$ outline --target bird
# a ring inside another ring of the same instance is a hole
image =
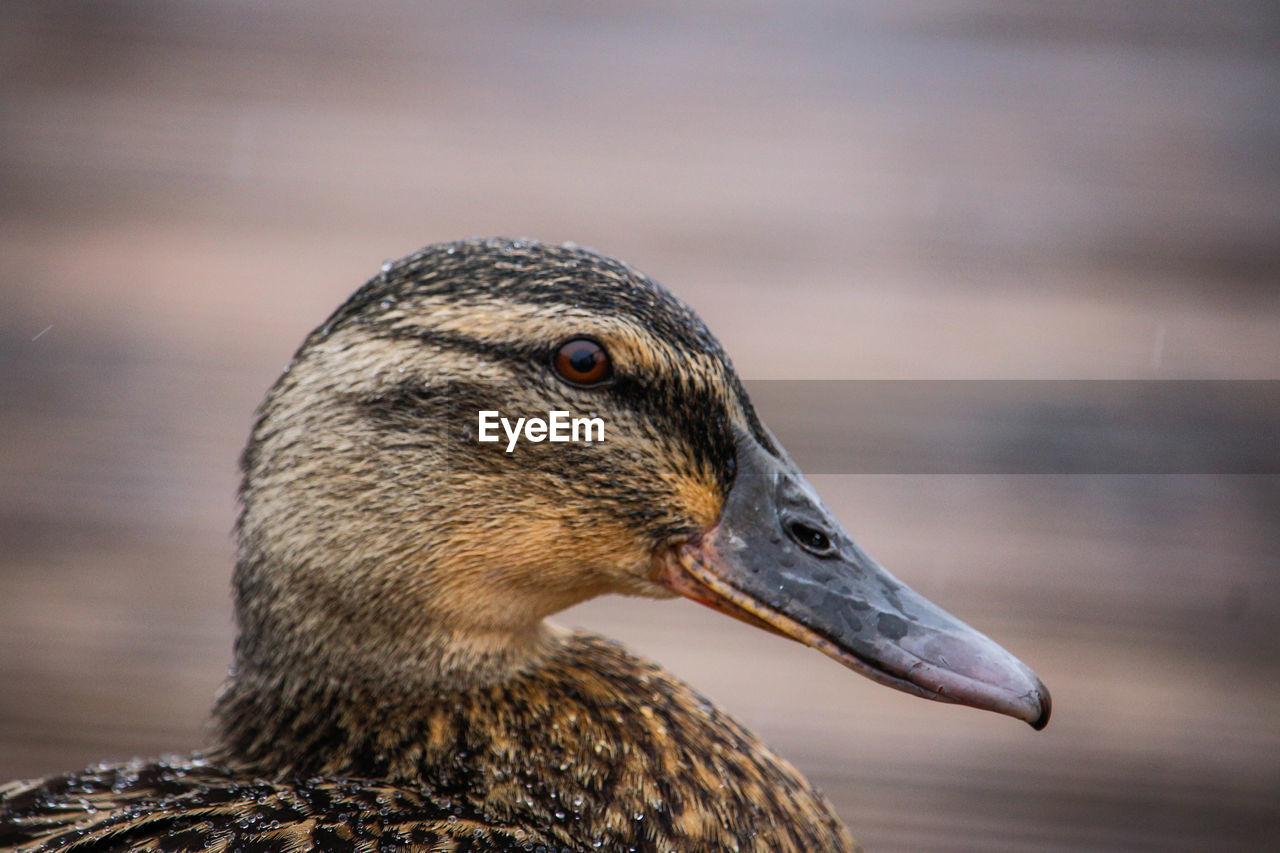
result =
[[[1042,729],[1050,715],[1050,694],[1032,670],[996,643],[911,590],[857,546],[759,417],[722,347],[690,307],[637,269],[589,249],[522,239],[475,238],[433,245],[384,266],[306,338],[259,407],[243,454],[233,587],[237,631],[232,668],[214,701],[211,741],[200,753],[95,765],[80,772],[0,786],[0,849],[24,851],[689,851],[850,851],[858,845],[825,796],[753,734],[687,684],[604,637],[557,627],[549,616],[604,594],[689,599],[819,651],[877,682],[927,698],[999,712]]]

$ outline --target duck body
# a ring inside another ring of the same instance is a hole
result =
[[[1033,672],[997,644],[909,590],[854,543],[757,416],[721,346],[688,306],[626,264],[577,247],[501,239],[438,244],[386,266],[308,337],[262,403],[243,457],[235,589],[235,662],[213,709],[216,736],[209,750],[189,758],[99,766],[78,774],[0,787],[0,849],[27,851],[526,851],[849,851],[855,843],[822,795],[756,738],[684,684],[606,640],[556,629],[546,617],[597,595],[683,596],[808,646],[883,684],[931,699],[998,711],[1042,728],[1049,716],[1049,695]],[[603,442],[486,442],[476,418],[498,411],[524,417],[570,412],[601,420]]]
[[[36,851],[83,850],[229,851],[240,850],[474,850],[849,851],[855,843],[824,797],[748,731],[683,683],[603,638],[577,633],[562,636],[541,664],[503,683],[428,697],[350,694],[297,697],[291,709],[265,707],[249,696],[222,707],[237,725],[232,739],[211,755],[114,765],[6,790],[0,848]]]

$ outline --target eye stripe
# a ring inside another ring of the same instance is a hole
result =
[[[448,349],[455,349],[495,360],[524,361],[534,361],[540,359],[545,351],[543,347],[482,340],[462,334],[419,328],[411,329],[381,329],[380,334],[390,339],[405,340],[414,340]]]
[[[725,404],[734,399],[745,415],[748,429],[768,452],[775,456],[780,454],[760,423],[745,391],[736,377],[729,375],[728,387],[717,393],[686,376],[674,377],[664,371],[651,373],[647,370],[615,373],[610,363],[609,378],[595,386],[566,380],[569,384],[589,390],[607,387],[610,396],[635,412],[643,412],[653,418],[671,422],[672,433],[685,436],[697,456],[710,460],[732,460],[732,443],[724,440],[722,430],[731,419]],[[503,361],[531,368],[547,364],[559,376],[555,363],[559,348],[480,339],[462,333],[413,327],[396,329],[382,327],[378,333],[392,339],[417,340],[430,345],[462,351],[493,361]],[[401,398],[392,409],[404,412],[410,399]],[[453,394],[463,390],[467,382],[460,382],[449,389]],[[567,341],[593,340],[584,336],[577,336]],[[653,343],[643,331],[643,340]]]

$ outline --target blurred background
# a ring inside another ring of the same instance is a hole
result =
[[[1280,379],[1280,9],[1272,2],[1174,0],[882,2],[675,0],[624,3],[7,2],[0,6],[0,778],[28,777],[202,744],[209,703],[231,658],[230,580],[236,463],[255,405],[305,334],[385,260],[439,240],[493,234],[576,241],[630,261],[694,304],[748,379]],[[613,635],[683,676],[761,734],[825,790],[868,850],[1262,850],[1280,831],[1280,493],[1276,473],[933,473],[887,458],[872,475],[813,469],[813,482],[859,541],[907,583],[1002,642],[1039,672],[1055,695],[1054,722],[1041,734],[1003,717],[923,701],[871,684],[815,653],[684,602],[603,600],[571,610],[559,621]],[[765,421],[797,421],[783,399],[760,402]]]

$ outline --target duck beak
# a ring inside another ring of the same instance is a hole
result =
[[[1039,731],[1049,722],[1050,694],[1035,673],[994,641],[912,591],[873,560],[849,537],[784,451],[780,459],[767,451],[753,436],[738,435],[737,474],[718,522],[699,539],[677,546],[663,562],[657,580],[678,593],[747,622],[811,646],[877,682],[930,699],[961,704],[1019,718]]]

